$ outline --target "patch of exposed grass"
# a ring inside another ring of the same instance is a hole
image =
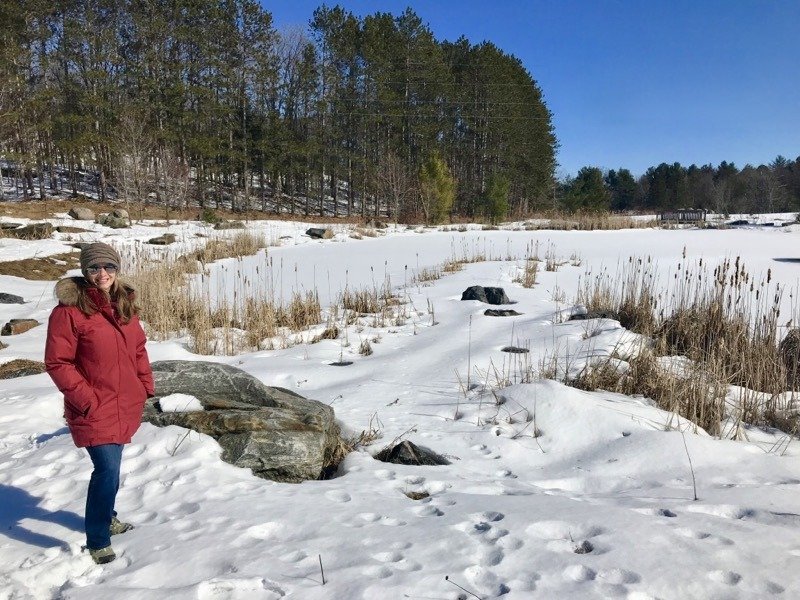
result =
[[[615,364],[589,369],[570,384],[587,389],[611,389],[625,393],[637,393],[653,398],[661,407],[679,414],[715,434],[720,434],[720,421],[731,416],[736,422],[797,428],[797,415],[787,420],[786,392],[794,387],[791,365],[782,354],[779,346],[781,325],[779,321],[782,292],[780,285],[771,285],[771,273],[759,280],[750,275],[738,257],[733,260],[726,259],[709,274],[701,262],[695,267],[680,263],[668,289],[657,294],[654,268],[651,259],[630,258],[612,278],[606,271],[586,282],[577,299],[591,311],[609,310],[618,314],[622,326],[651,338],[655,354],[634,359],[625,374],[617,373]],[[691,365],[690,374],[665,373],[657,364],[658,356],[685,356]],[[732,391],[737,399],[726,404],[726,395]]]
[[[38,374],[45,372],[45,366],[42,362],[24,359],[15,359],[0,365],[0,380]]]
[[[79,251],[41,257],[37,257],[13,260],[13,261],[0,262],[0,275],[8,275],[36,281],[51,281],[63,277],[68,271],[79,267]]]
[[[257,234],[247,231],[242,231],[230,237],[216,237],[209,240],[203,247],[196,251],[194,255],[197,260],[205,264],[222,259],[255,255],[259,250],[275,244],[270,244],[262,234]]]
[[[646,219],[637,219],[629,216],[600,212],[591,212],[570,214],[555,212],[533,216],[524,225],[524,229],[529,231],[548,230],[570,231],[575,230],[585,231],[653,228],[659,226],[659,222],[654,218]]]
[[[539,267],[539,261],[529,258],[524,261],[526,262],[514,280],[516,282],[521,284],[525,288],[531,288],[535,285]]]

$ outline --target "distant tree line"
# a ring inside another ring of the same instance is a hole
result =
[[[44,197],[56,191],[77,194],[89,174],[100,199],[116,198],[175,206],[223,207],[324,215],[380,214],[396,218],[439,220],[453,216],[502,218],[508,214],[524,214],[553,201],[556,142],[551,116],[538,85],[519,60],[486,41],[475,46],[464,38],[442,43],[410,8],[398,16],[380,12],[360,19],[340,7],[321,7],[312,14],[309,30],[275,31],[270,13],[254,0],[0,0],[0,154],[9,162],[27,197]]]
[[[717,168],[711,165],[682,167],[679,163],[663,164],[650,168],[637,180],[628,169],[603,171],[596,167],[583,167],[574,178],[568,176],[559,186],[559,197],[563,207],[571,211],[588,210],[609,211],[655,211],[678,208],[700,208],[723,214],[740,213],[784,212],[800,209],[800,156],[793,161],[779,155],[769,165],[747,166],[739,170],[734,164],[723,161]]]

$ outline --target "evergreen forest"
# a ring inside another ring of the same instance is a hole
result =
[[[89,180],[100,200],[115,198],[164,204],[335,216],[382,215],[399,219],[441,220],[452,215],[476,217],[486,210],[488,183],[507,182],[506,211],[524,215],[554,191],[556,141],[551,116],[538,85],[519,60],[490,43],[440,42],[410,8],[398,16],[380,12],[360,19],[339,7],[320,6],[310,17],[308,30],[275,31],[270,13],[254,0],[1,0],[0,147],[7,171],[28,198],[41,198],[60,190],[75,193]]]
[[[100,199],[154,204],[172,208],[219,208],[310,216],[378,216],[407,221],[440,222],[455,218],[496,220],[547,210],[588,211],[631,211],[693,206],[723,212],[794,210],[800,207],[800,161],[777,157],[771,164],[756,166],[659,164],[637,178],[627,169],[605,171],[588,165],[575,176],[557,180],[558,140],[542,88],[519,60],[488,41],[440,41],[411,8],[398,15],[379,12],[360,18],[340,7],[323,5],[309,16],[308,27],[277,31],[269,10],[256,0],[0,0],[0,168],[7,184],[28,200],[88,193]]]

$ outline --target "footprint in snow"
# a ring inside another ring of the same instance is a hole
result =
[[[499,545],[507,550],[512,551],[520,549],[524,544],[523,540],[513,536],[507,536],[509,537],[504,537],[498,540]]]
[[[303,551],[298,550],[290,552],[279,557],[281,561],[292,563],[298,562],[306,558],[308,555]]]
[[[357,516],[359,518],[367,523],[376,523],[387,526],[393,526],[393,527],[406,525],[406,522],[393,517],[386,517],[376,513],[361,513]]]
[[[470,515],[471,519],[476,522],[497,522],[502,520],[506,517],[503,513],[492,511],[487,511],[480,513],[474,513]]]
[[[528,526],[525,530],[527,534],[541,539],[552,540],[566,540],[585,539],[595,537],[605,533],[604,528],[590,523],[570,523],[563,521],[539,521]]]
[[[516,479],[517,475],[512,472],[511,470],[507,469],[502,469],[495,472],[495,477],[500,478],[507,478]]]
[[[617,568],[606,570],[600,570],[597,574],[598,579],[601,579],[610,584],[618,585],[639,583],[641,581],[641,577],[637,573]]]
[[[492,455],[492,451],[484,444],[472,445],[471,449],[484,456],[488,457]]]
[[[343,503],[351,501],[351,497],[346,491],[340,490],[332,490],[325,493],[325,497],[330,500],[336,502]]]
[[[577,582],[583,582],[595,580],[596,575],[595,571],[583,565],[572,565],[563,570],[563,576],[565,579]]]
[[[501,596],[507,594],[511,589],[500,579],[498,575],[491,570],[481,566],[475,565],[465,569],[464,574],[471,588],[475,589],[484,594],[488,594],[492,596]]]
[[[443,516],[444,512],[433,506],[429,504],[424,506],[414,508],[413,511],[416,515],[420,517]]]
[[[688,528],[677,528],[673,531],[678,534],[691,539],[708,539],[711,535],[709,533]]]
[[[768,594],[773,595],[777,595],[781,594],[786,590],[782,586],[774,582],[767,580],[755,583],[755,593],[759,595],[759,596],[763,596]]]
[[[194,530],[185,532],[178,535],[177,538],[180,541],[184,542],[193,540],[201,536],[204,532],[198,528]]]
[[[719,570],[715,570],[708,574],[709,579],[716,582],[732,586],[738,584],[742,578],[739,574],[731,571]]]
[[[171,515],[175,517],[179,517],[193,514],[199,511],[201,507],[200,503],[188,502],[183,503],[177,502],[163,507],[162,512],[168,515]]]
[[[368,567],[363,571],[364,575],[370,578],[384,579],[392,576],[393,572],[391,568],[385,565],[381,565],[379,566],[372,566]]]
[[[249,527],[244,533],[248,536],[253,538],[262,540],[273,539],[277,539],[282,534],[286,527],[282,524],[277,522],[268,522]]]
[[[527,573],[522,573],[509,583],[510,588],[515,591],[535,591],[537,582],[542,578],[537,572],[529,572]]]
[[[375,477],[381,480],[387,481],[395,479],[396,474],[394,471],[386,469],[379,469],[374,472]]]
[[[197,600],[278,600],[287,594],[274,582],[259,577],[247,578],[226,578],[220,577],[201,582],[197,586]]]
[[[756,512],[754,509],[733,505],[722,504],[724,505],[689,505],[686,509],[690,512],[705,514],[733,520],[739,520],[755,516]]]
[[[404,555],[398,551],[390,551],[388,552],[381,552],[374,555],[371,557],[375,560],[382,563],[394,563],[402,561],[404,559]]]
[[[633,510],[644,515],[658,516],[672,518],[677,517],[676,513],[668,509],[662,508],[638,508]]]
[[[125,447],[123,457],[123,461],[131,458],[137,457],[144,453],[146,445],[130,444]]]
[[[501,548],[493,547],[484,547],[479,551],[478,562],[481,566],[490,567],[499,565],[504,560],[504,554]]]
[[[362,513],[357,516],[366,522],[373,523],[378,521],[383,517],[376,513]]]

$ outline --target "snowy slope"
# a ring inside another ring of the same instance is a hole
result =
[[[790,287],[797,285],[800,265],[771,260],[796,255],[799,230],[554,232],[474,231],[463,233],[395,231],[381,238],[350,239],[342,227],[333,241],[313,241],[303,236],[304,224],[271,222],[253,225],[284,244],[252,259],[222,261],[212,269],[211,289],[218,295],[233,291],[233,271],[260,275],[273,290],[318,289],[324,306],[344,288],[381,284],[387,276],[398,289],[420,268],[438,265],[453,254],[481,252],[496,260],[474,263],[427,286],[409,286],[397,292],[413,306],[404,325],[348,331],[349,346],[342,339],[213,359],[242,368],[265,381],[331,404],[345,429],[355,433],[376,424],[383,435],[374,445],[349,455],[335,479],[292,485],[267,482],[221,461],[219,447],[212,439],[179,429],[143,425],[124,454],[118,511],[137,528],[113,540],[119,560],[99,567],[81,550],[83,503],[91,465],[84,451],[74,449],[61,417],[60,395],[45,374],[0,382],[0,598],[398,599],[407,598],[800,598],[800,449],[781,433],[749,429],[747,441],[717,440],[651,405],[649,400],[602,392],[587,393],[547,380],[498,388],[498,373],[512,379],[554,352],[578,363],[631,337],[615,321],[561,322],[587,269],[612,268],[630,255],[652,255],[665,275],[686,255],[713,261],[742,254],[751,271],[767,271]],[[53,305],[52,284],[0,277],[1,290],[24,296],[26,305],[0,305],[0,320],[32,316],[44,322]],[[370,456],[399,435],[448,456],[450,466],[408,467],[377,462]],[[535,239],[566,259],[576,253],[584,264],[539,273],[539,284],[527,290],[512,281],[523,261],[526,247]],[[461,291],[473,284],[503,286],[521,317],[485,318],[482,303],[460,300]],[[45,327],[6,340],[2,358],[42,358]],[[167,229],[138,226],[129,231],[72,235],[73,239],[103,239],[140,253],[142,241]],[[66,250],[57,241],[25,242],[1,239],[0,260]],[[148,344],[151,359],[210,359],[190,354],[180,340]],[[199,225],[172,226],[184,249],[198,243]],[[531,348],[527,359],[499,351],[508,344]],[[376,340],[371,357],[358,355],[360,339]],[[694,467],[699,500],[695,501],[687,453]],[[406,492],[428,492],[429,498],[411,501]],[[354,362],[350,367],[329,366],[341,357]]]

